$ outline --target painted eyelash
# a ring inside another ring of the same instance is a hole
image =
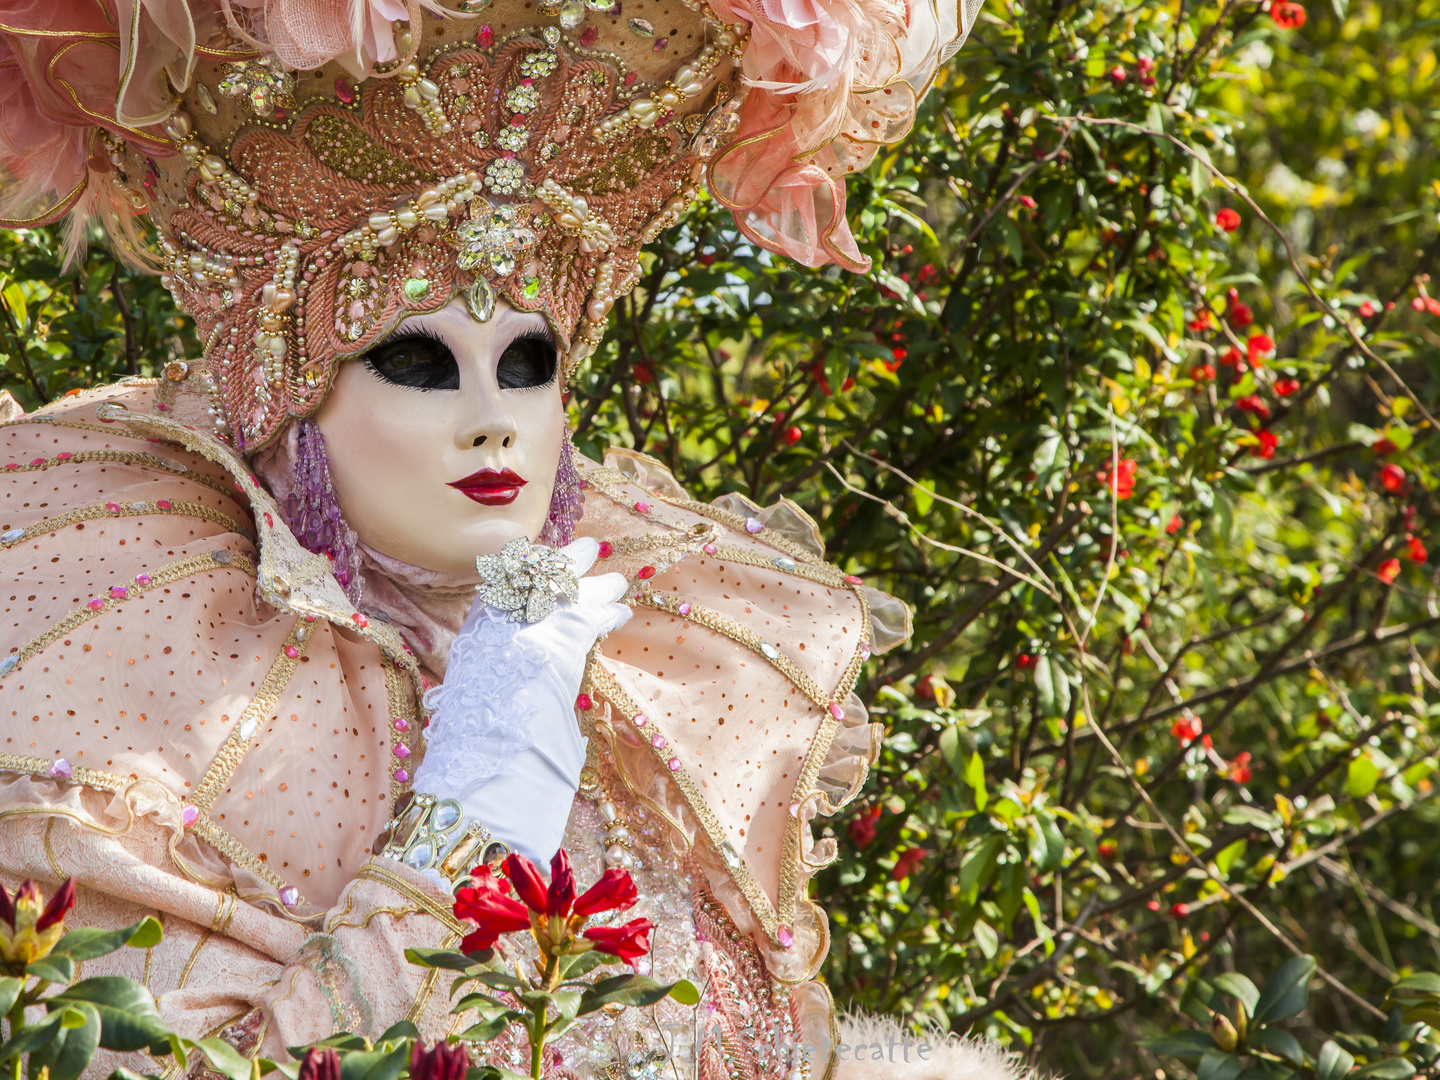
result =
[[[398,386],[402,389],[426,393],[436,391],[436,387],[416,386],[395,382],[386,378],[376,367],[371,358],[372,353],[387,346],[414,339],[427,339],[434,342],[454,355],[452,349],[436,331],[428,326],[420,325],[401,330],[397,330],[364,354],[363,359],[373,375],[390,385]],[[512,346],[523,341],[538,341],[548,346],[554,354],[553,368],[547,381],[533,386],[507,388],[522,391],[542,390],[554,384],[559,373],[559,346],[553,331],[548,325],[542,328],[534,328],[524,331],[508,341],[500,350],[501,355]]]

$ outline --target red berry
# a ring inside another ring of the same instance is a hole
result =
[[[799,442],[803,436],[802,428],[796,426],[790,426],[784,433],[784,439],[788,444],[793,445]]]
[[[1377,572],[1380,579],[1387,585],[1393,583],[1400,573],[1401,565],[1397,558],[1390,558],[1382,563]]]
[[[1241,223],[1241,218],[1238,212],[1228,207],[1218,211],[1215,216],[1215,223],[1227,233],[1236,231]]]

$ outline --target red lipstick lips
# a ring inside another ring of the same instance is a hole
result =
[[[486,506],[505,506],[513,502],[527,481],[509,468],[498,470],[486,468],[448,485],[472,500]]]

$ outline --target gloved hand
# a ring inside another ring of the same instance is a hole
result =
[[[579,579],[579,602],[559,597],[556,610],[544,620],[529,624],[508,622],[508,614],[486,606],[479,597],[451,648],[444,684],[427,692],[424,703],[433,710],[423,760],[414,777],[414,790],[460,801],[467,822],[479,821],[497,838],[538,863],[547,863],[561,843],[585,758],[586,741],[581,735],[574,710],[587,656],[597,638],[624,625],[632,611],[618,602],[628,585],[618,572],[582,578],[598,557],[599,547],[594,539],[582,538],[561,549]]]

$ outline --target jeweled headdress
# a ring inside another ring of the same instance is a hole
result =
[[[74,242],[88,217],[99,216],[138,255],[131,216],[148,212],[157,229],[165,283],[208,341],[203,360],[170,366],[161,405],[205,396],[217,431],[247,453],[262,447],[289,419],[314,413],[340,360],[363,353],[409,314],[437,309],[462,294],[476,319],[488,319],[497,299],[546,315],[567,351],[567,372],[598,344],[611,304],[636,283],[641,246],[677,220],[704,182],[752,241],[810,264],[868,268],[844,222],[844,177],[906,131],[938,64],[964,40],[977,0],[446,0],[210,0],[8,0],[0,5],[0,161],[10,173],[3,213],[42,212],[1,222],[15,227],[71,217]]]

